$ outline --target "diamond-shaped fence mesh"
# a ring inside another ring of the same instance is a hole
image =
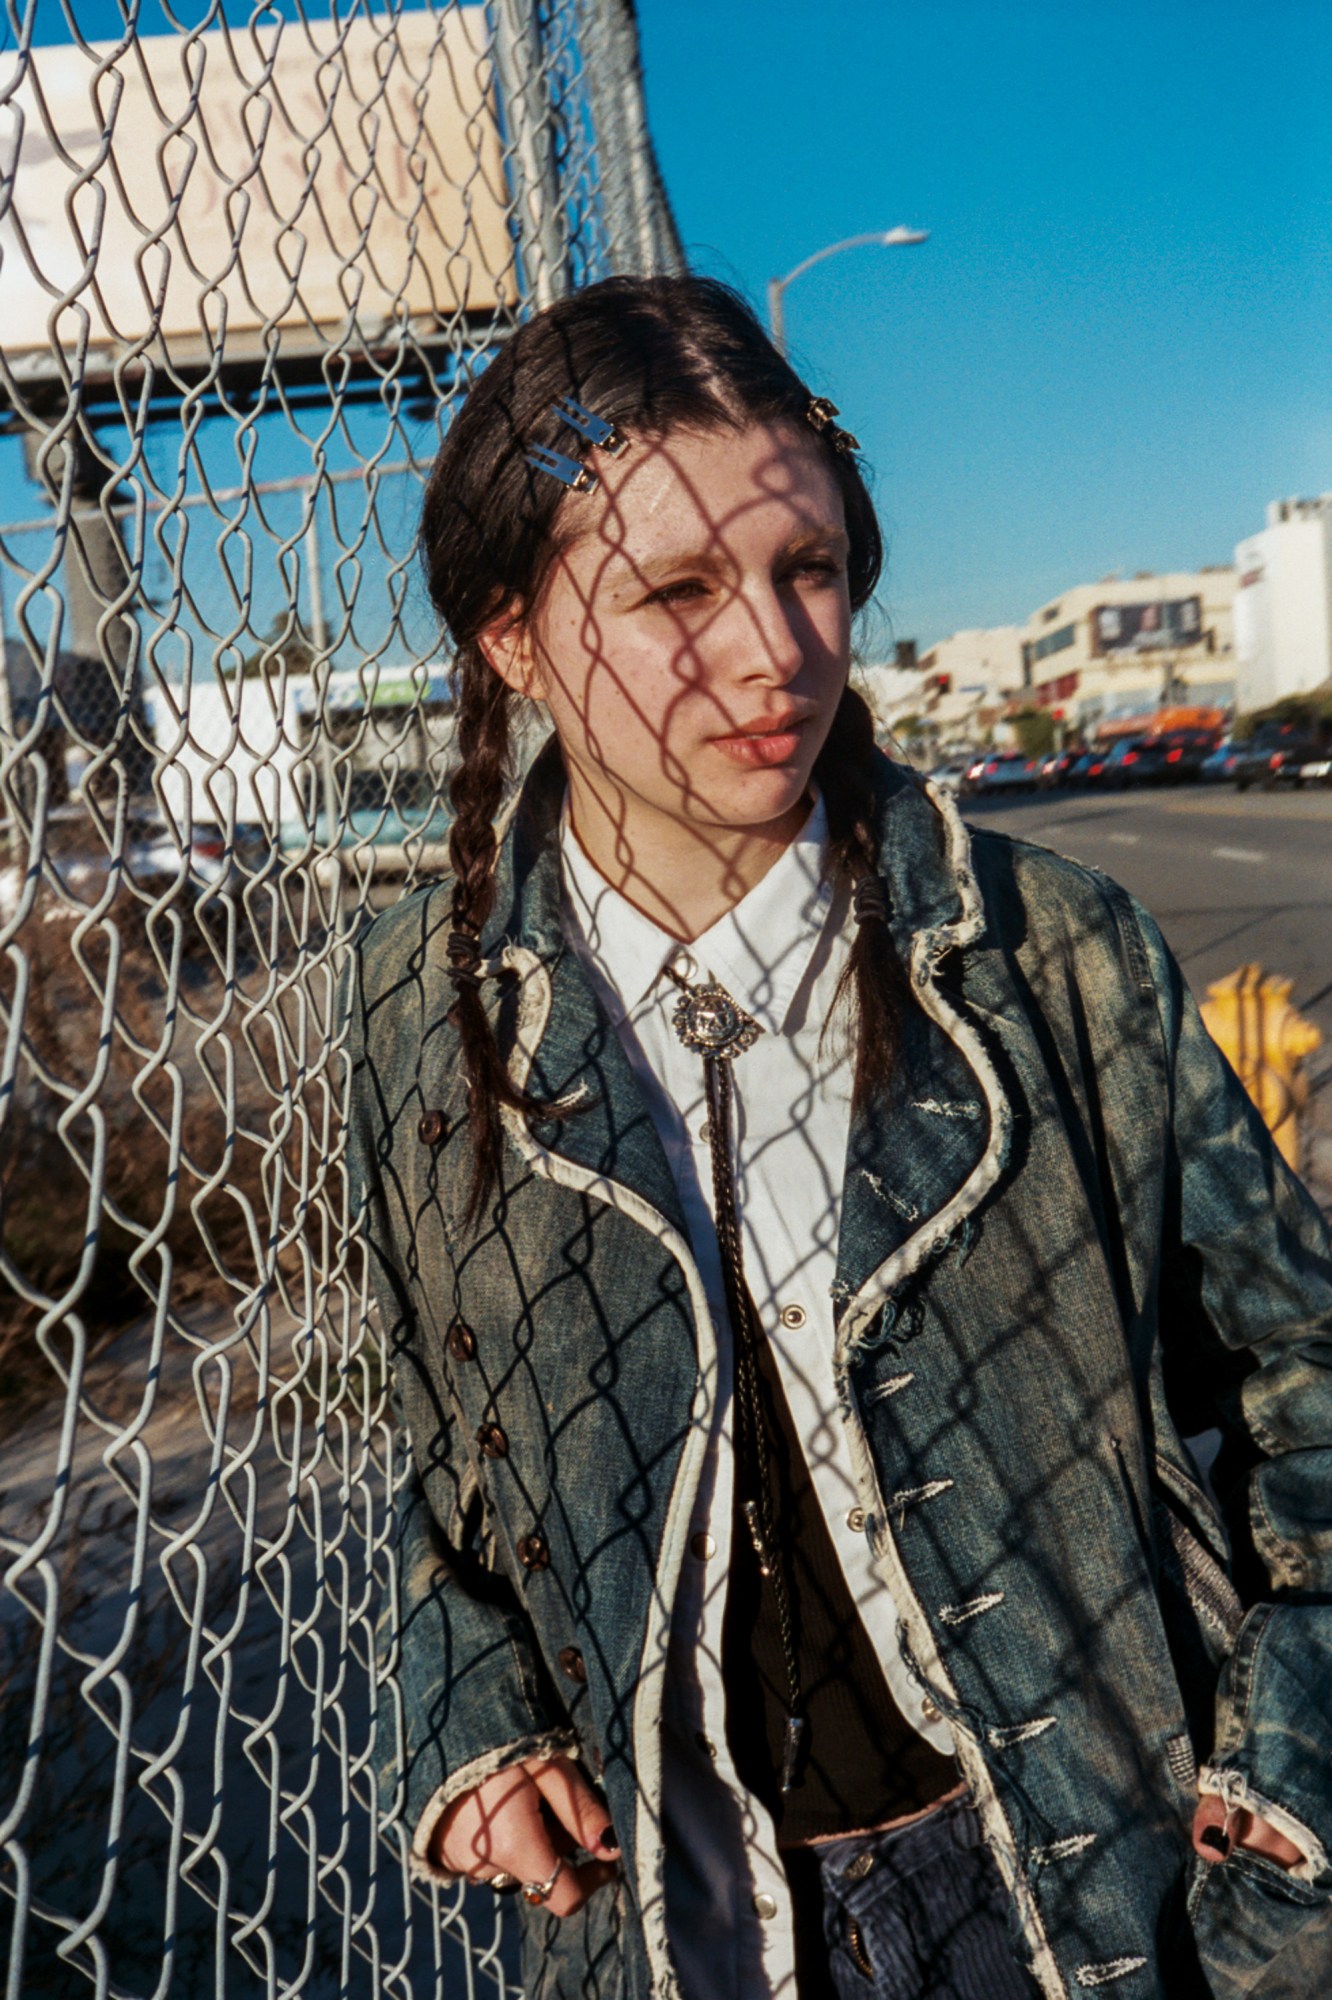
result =
[[[491,6],[233,6],[230,1],[8,0],[0,46],[0,814],[0,1002],[5,1030],[0,1135],[0,1957],[8,2000],[20,1995],[455,1995],[515,1990],[512,1943],[491,1896],[409,1884],[405,1830],[373,1796],[374,1640],[401,1454],[345,1192],[337,983],[348,940],[372,912],[439,865],[452,720],[449,674],[416,576],[413,540],[421,477],[465,377],[533,306],[610,270],[671,266],[679,254],[647,137],[630,0],[494,0]]]

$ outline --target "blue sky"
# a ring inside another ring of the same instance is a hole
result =
[[[651,123],[684,238],[696,266],[731,279],[761,305],[766,281],[829,240],[903,221],[932,230],[923,248],[850,252],[803,277],[787,294],[788,339],[812,386],[833,395],[873,464],[891,558],[881,597],[894,634],[927,643],[961,626],[1018,620],[1064,587],[1109,573],[1227,561],[1273,497],[1332,489],[1332,10],[1324,0],[926,0],[818,0],[638,0]]]

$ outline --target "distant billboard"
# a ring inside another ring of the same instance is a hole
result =
[[[419,335],[462,310],[490,310],[517,298],[507,200],[482,6],[350,20],[293,21],[112,43],[42,46],[27,56],[0,55],[0,184],[12,177],[12,201],[0,209],[4,310],[0,342],[17,377],[53,373],[53,349],[76,354],[86,333],[94,372],[160,334],[173,361],[259,355],[276,336],[283,352],[323,352],[353,324],[365,343],[392,337],[408,321]]]
[[[1100,656],[1196,646],[1202,642],[1202,609],[1200,596],[1195,595],[1183,599],[1096,607],[1091,618],[1092,653]]]

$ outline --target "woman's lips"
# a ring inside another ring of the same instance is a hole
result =
[[[714,738],[713,743],[723,754],[738,764],[754,767],[773,766],[791,761],[797,754],[808,718],[783,718],[778,724]]]

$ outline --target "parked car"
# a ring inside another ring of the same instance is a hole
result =
[[[1307,732],[1300,730],[1295,724],[1262,724],[1244,747],[1234,772],[1234,779],[1238,789],[1244,791],[1254,784],[1270,788],[1282,782],[1296,781],[1301,768],[1322,758],[1326,753]]]
[[[1102,777],[1109,752],[1106,746],[1097,746],[1083,752],[1072,766],[1066,776],[1065,782],[1069,787],[1080,788],[1098,782]]]
[[[967,768],[960,789],[968,797],[986,793],[1032,789],[1036,782],[1037,762],[1026,758],[1020,753],[993,753],[975,761]]]
[[[1195,781],[1201,777],[1206,760],[1217,746],[1216,730],[1187,727],[1162,732],[1149,739],[1154,761],[1150,768],[1153,776],[1160,782]]]
[[[1203,760],[1199,774],[1202,782],[1223,782],[1233,779],[1245,747],[1226,737]]]
[[[961,791],[964,780],[973,760],[968,758],[950,760],[940,765],[929,774],[931,782],[950,795],[956,795]]]
[[[1040,761],[1037,776],[1037,787],[1044,789],[1056,788],[1069,782],[1071,773],[1084,754],[1080,748],[1069,748],[1050,754]]]
[[[1099,753],[1099,764],[1093,761],[1086,775],[1085,782],[1098,785],[1102,788],[1123,788],[1138,780],[1138,769],[1145,762],[1149,769],[1153,758],[1148,738],[1141,736],[1127,736],[1118,739]]]

